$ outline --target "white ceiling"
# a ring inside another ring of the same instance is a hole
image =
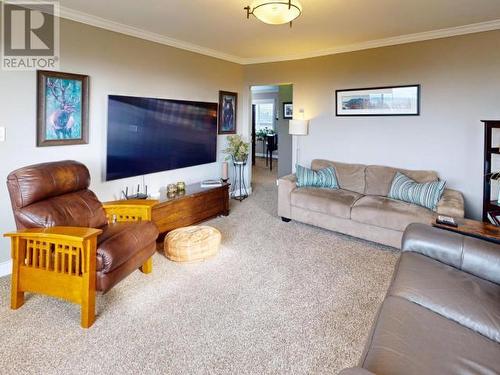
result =
[[[373,47],[495,29],[500,29],[500,0],[300,0],[304,11],[290,29],[287,25],[273,26],[263,24],[252,16],[248,21],[243,8],[252,0],[130,0],[60,0],[62,16],[98,26],[241,63],[250,63],[302,58]]]

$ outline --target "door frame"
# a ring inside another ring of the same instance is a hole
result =
[[[256,159],[256,136],[255,131],[256,133],[255,113],[256,109],[256,105],[252,103],[252,110],[251,114],[252,118],[251,120],[252,126],[251,134],[252,144],[252,166],[255,165]]]

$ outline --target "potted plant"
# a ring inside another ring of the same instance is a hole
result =
[[[262,128],[257,131],[256,132],[256,139],[260,141],[265,141],[267,135],[274,135],[275,133],[273,129],[270,129],[267,127],[263,128]]]
[[[267,127],[265,127],[260,129],[255,133],[257,141],[262,141],[262,153],[265,154],[266,152],[266,148],[267,136],[271,136],[275,134],[275,132],[274,130]]]
[[[227,137],[228,145],[223,151],[223,153],[227,154],[226,160],[232,159],[236,163],[243,163],[247,160],[249,152],[249,148],[250,144],[244,141],[240,135],[232,135]]]

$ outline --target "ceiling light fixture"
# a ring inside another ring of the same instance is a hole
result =
[[[277,25],[288,23],[292,26],[292,21],[301,15],[302,11],[302,5],[296,0],[256,0],[251,5],[244,8],[247,12],[247,20],[252,14],[258,19],[266,24]]]

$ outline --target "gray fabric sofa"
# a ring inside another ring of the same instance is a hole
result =
[[[500,374],[500,245],[421,224],[411,224],[405,232],[402,243],[402,253],[390,287],[377,316],[358,367],[344,370],[339,374],[346,375],[383,375],[460,374],[483,375]]]
[[[438,178],[436,172],[430,171],[406,170],[383,166],[352,164],[317,159],[312,161],[311,168],[316,170],[330,166],[334,166],[340,187],[336,190],[307,187],[297,188],[295,175],[288,175],[278,180],[278,214],[285,222],[290,219],[398,248],[400,247],[403,233],[407,226],[412,222],[431,223],[440,214],[456,217],[464,217],[464,202],[462,193],[446,188],[437,208],[437,212],[412,204],[387,198],[393,178],[398,170],[419,183],[434,181]]]

